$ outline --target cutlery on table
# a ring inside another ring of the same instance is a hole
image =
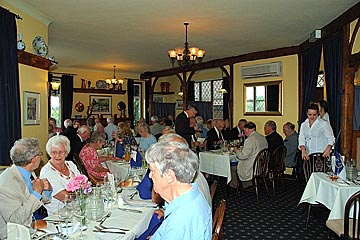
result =
[[[99,221],[101,225],[105,220],[111,216],[111,212],[108,212],[106,215],[101,218],[102,219],[97,220],[98,223]]]
[[[93,232],[108,233],[125,234],[123,235],[127,234],[126,233],[122,231],[111,230],[105,229],[97,230],[99,229],[94,229]]]
[[[142,211],[134,209],[122,208],[117,208],[120,210],[128,212],[138,213],[142,213]]]
[[[108,230],[115,229],[123,231],[130,231],[127,229],[116,227],[107,227],[101,224],[99,226],[95,226],[95,228],[99,230],[108,229]]]
[[[131,199],[132,200],[135,196],[136,195],[139,193],[137,191],[129,195],[129,199]]]

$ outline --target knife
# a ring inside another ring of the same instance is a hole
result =
[[[122,208],[117,208],[120,210],[129,212],[138,213],[142,213],[142,211],[134,209]]]
[[[106,229],[102,229],[104,230],[93,230],[93,232],[108,233],[125,234],[123,235],[127,234],[125,232],[117,231],[110,230],[110,231]]]

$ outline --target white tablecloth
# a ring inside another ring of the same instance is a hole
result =
[[[199,152],[199,158],[200,162],[199,169],[200,171],[218,176],[227,177],[227,182],[228,184],[231,180],[231,176],[230,161],[236,161],[236,155],[231,155],[225,154],[225,155],[219,152],[216,152],[207,151],[203,152]]]
[[[346,184],[343,180],[335,181],[331,181],[328,176],[324,173],[319,173],[317,172],[312,174],[307,184],[299,203],[305,202],[309,203],[314,204],[320,203],[327,207],[330,211],[328,219],[343,219],[344,215],[345,205],[348,199],[356,192],[360,190],[360,186],[353,183],[346,181],[350,184]]]
[[[128,229],[127,234],[125,235],[106,233],[101,233],[100,238],[99,233],[93,232],[94,226],[98,226],[99,222],[87,220],[88,229],[83,233],[87,235],[87,239],[91,240],[100,239],[107,239],[107,237],[114,236],[122,237],[121,240],[132,240],[141,235],[147,228],[151,219],[153,213],[155,209],[150,207],[131,207],[125,204],[124,208],[136,209],[142,211],[142,213],[137,213],[124,211],[120,210],[115,206],[110,209],[105,209],[106,212],[111,212],[111,216],[104,221],[103,225],[107,227],[117,227],[121,228]],[[70,239],[77,239],[80,233],[78,231],[70,236]],[[56,232],[54,225],[50,224],[50,227],[48,224],[49,231]],[[54,219],[58,219],[58,216],[50,216],[47,218]],[[139,199],[138,196],[134,198]]]
[[[112,161],[108,160],[110,161],[105,161],[104,163],[111,173],[116,173],[120,174],[121,181],[123,181],[127,180],[127,177],[129,172],[130,164],[122,161]]]

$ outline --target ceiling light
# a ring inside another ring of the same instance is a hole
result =
[[[173,66],[174,67],[176,61],[178,65],[178,66],[184,70],[185,71],[189,70],[193,64],[202,62],[203,59],[205,55],[205,50],[200,49],[196,47],[189,47],[189,45],[187,39],[187,29],[189,24],[190,23],[186,22],[184,23],[185,27],[185,42],[184,47],[175,48],[168,51],[168,55]]]
[[[116,67],[114,64],[114,69],[113,78],[109,79],[106,79],[106,83],[108,84],[109,89],[113,90],[117,90],[121,91],[122,89],[122,85],[124,84],[124,80],[120,79],[116,79],[115,71]],[[110,86],[112,83],[112,88],[110,88]]]

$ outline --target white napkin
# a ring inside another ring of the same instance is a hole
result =
[[[131,159],[132,157],[135,162],[138,160],[136,160],[137,152],[138,151],[133,150],[131,152]]]
[[[19,224],[7,222],[7,239],[10,240],[30,239],[30,235],[29,228]]]
[[[107,173],[108,180],[112,191],[115,191],[116,190],[115,185],[114,177],[112,173]]]

